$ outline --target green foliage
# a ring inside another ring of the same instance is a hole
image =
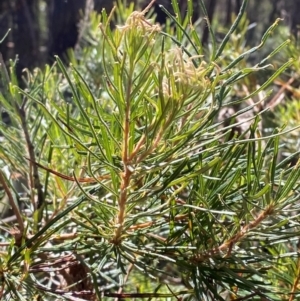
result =
[[[264,100],[259,97],[285,69],[294,63],[288,60],[272,72],[270,61],[288,42],[280,44],[255,66],[244,64],[245,57],[261,49],[279,22],[272,24],[257,46],[242,52],[241,46],[230,53],[231,42],[234,38],[248,1],[244,1],[240,14],[219,46],[210,27],[212,48],[205,54],[195,28],[191,23],[192,6],[190,0],[185,20],[171,16],[175,29],[168,26],[163,29],[145,16],[146,12],[128,11],[125,24],[111,30],[112,15],[93,16],[85,41],[91,44],[71,54],[72,64],[67,68],[58,57],[54,66],[26,74],[26,88],[21,90],[14,77],[14,65],[10,71],[10,80],[2,67],[2,78],[6,80],[1,96],[2,109],[9,113],[12,125],[0,128],[4,139],[0,149],[2,165],[28,179],[27,195],[22,200],[29,214],[25,216],[26,210],[14,210],[17,219],[16,230],[7,232],[8,225],[3,224],[1,235],[2,244],[0,269],[3,300],[104,300],[110,297],[135,299],[178,300],[282,300],[297,298],[299,268],[297,247],[299,231],[299,161],[292,166],[288,164],[295,154],[291,154],[288,159],[279,163],[280,137],[290,131],[279,127],[265,138],[260,127],[262,111],[246,119],[250,126],[241,132],[235,131],[241,124],[237,120]],[[254,74],[268,69],[270,76],[259,85],[249,85]],[[232,116],[220,119],[220,111],[235,105],[242,105]],[[18,195],[8,184],[5,190],[17,202]],[[176,1],[172,1],[176,13],[180,16]],[[3,175],[2,186],[8,182]],[[240,87],[248,87],[241,94]],[[100,30],[96,26],[101,19]]]
[[[299,48],[299,44],[298,47],[294,39],[293,42],[287,47],[282,55],[293,57],[294,59],[292,66],[286,70],[276,82],[277,86],[277,90],[271,101],[274,103],[274,108],[273,112],[276,120],[281,120],[282,123],[285,124],[287,129],[293,128],[299,125],[300,120],[299,111],[299,79],[300,71]],[[298,152],[299,140],[299,130],[295,130],[288,135],[281,137],[281,141],[285,144],[282,149],[282,154],[284,158],[289,156],[294,153]],[[281,56],[280,63],[283,59]]]

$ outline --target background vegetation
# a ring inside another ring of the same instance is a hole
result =
[[[109,12],[113,6],[113,1],[101,0],[71,0],[67,1],[55,0],[2,0],[0,4],[0,37],[4,36],[10,27],[10,33],[0,46],[0,50],[6,62],[18,56],[17,72],[19,76],[24,68],[42,67],[46,63],[53,63],[54,55],[62,56],[68,48],[75,48],[83,36],[81,32],[85,27],[90,11],[94,10],[100,13],[104,7]],[[296,38],[298,34],[300,1],[266,0],[262,1],[254,0],[247,5],[247,18],[251,24],[244,43],[254,46],[259,40],[264,31],[278,18],[283,18],[282,22]],[[207,14],[220,39],[227,29],[232,23],[232,17],[237,14],[242,4],[242,0],[204,0],[207,10]],[[198,1],[193,1],[194,9],[193,18],[194,22],[201,17],[202,23],[198,30],[203,44],[208,44],[208,28],[203,20],[205,16]],[[165,23],[167,15],[159,8],[161,4],[173,13],[171,1],[167,0],[157,0],[154,6],[157,21]],[[179,5],[182,15],[186,10],[186,0],[178,0]],[[147,0],[135,0],[134,2],[140,7],[144,7],[151,1]],[[123,6],[129,5],[130,1],[123,0]]]
[[[9,211],[2,210],[0,253],[0,297],[4,300],[103,300],[121,299],[178,300],[297,300],[299,296],[299,167],[297,143],[299,54],[295,37],[288,38],[288,28],[280,26],[279,18],[254,31],[245,13],[247,8],[252,9],[253,1],[227,3],[238,15],[221,14],[219,10],[199,0],[195,18],[193,2],[188,1],[185,14],[175,0],[170,11],[163,9],[167,23],[159,25],[149,18],[154,11],[133,12],[133,5],[125,7],[120,3],[111,15],[92,13],[82,21],[75,49],[67,51],[67,59],[56,57],[55,64],[24,72],[21,80],[16,61],[9,61],[7,69],[1,61],[1,98],[2,116],[0,156],[1,160],[0,180],[4,195],[1,205],[13,208]],[[212,12],[227,24],[227,29],[213,17],[207,25],[204,21]],[[208,28],[208,38],[200,34]]]

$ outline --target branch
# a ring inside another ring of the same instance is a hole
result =
[[[8,198],[9,205],[11,206],[16,217],[18,222],[19,228],[21,235],[23,235],[24,231],[24,225],[22,217],[20,213],[20,211],[14,200],[13,196],[6,182],[6,180],[3,174],[3,172],[4,171],[0,170],[0,182]]]
[[[21,126],[23,130],[25,136],[25,140],[27,145],[28,152],[30,159],[30,181],[31,187],[33,187],[37,190],[38,198],[37,204],[35,204],[34,200],[31,195],[31,200],[35,210],[41,208],[44,203],[44,195],[40,181],[38,171],[38,167],[36,163],[35,165],[36,160],[35,158],[34,147],[31,141],[29,133],[27,126],[26,118],[25,105],[26,101],[24,101],[21,107],[16,108],[18,113],[21,120]]]

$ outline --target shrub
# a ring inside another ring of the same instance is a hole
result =
[[[283,42],[258,64],[251,67],[242,63],[245,56],[260,49],[277,25],[278,20],[268,29],[258,46],[238,55],[222,56],[244,12],[247,2],[243,2],[241,11],[227,34],[218,46],[210,26],[212,43],[210,53],[204,53],[195,27],[189,23],[192,12],[191,0],[185,20],[171,16],[175,29],[167,26],[165,31],[146,17],[147,11],[130,13],[124,25],[112,30],[109,26],[112,16],[102,12],[101,37],[97,44],[83,49],[79,60],[73,57],[73,65],[66,67],[59,58],[54,66],[26,74],[26,88],[22,90],[16,81],[12,66],[9,79],[2,65],[2,78],[6,79],[1,98],[3,109],[10,115],[11,126],[2,125],[4,141],[0,148],[2,164],[9,166],[11,174],[19,173],[28,180],[25,197],[21,199],[2,171],[0,179],[11,205],[18,201],[23,203],[24,210],[13,209],[16,219],[15,229],[2,223],[1,279],[3,300],[15,299],[22,300],[44,299],[51,300],[100,300],[108,297],[191,300],[282,300],[295,297],[298,283],[298,213],[299,161],[293,167],[287,164],[292,157],[278,163],[279,139],[285,129],[278,128],[266,138],[259,129],[263,110],[246,120],[252,125],[238,133],[241,122],[235,122],[236,118],[253,109],[258,103],[249,104],[259,92],[263,91],[293,62],[289,60],[272,73],[268,79],[259,86],[249,88],[243,95],[233,93],[257,72],[270,68],[268,61],[288,43]],[[243,104],[239,110],[225,119],[219,117],[220,110],[236,104]],[[175,11],[179,12],[176,1],[172,1]]]

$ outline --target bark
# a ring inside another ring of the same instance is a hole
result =
[[[85,8],[85,1],[83,0],[61,1],[63,0],[52,0],[52,4],[48,6],[49,14],[49,44],[48,46],[49,50],[50,60],[52,60],[54,55],[63,56],[65,52],[68,48],[72,48],[76,45],[78,34],[78,26],[80,19],[83,15]]]
[[[225,25],[228,26],[231,24],[231,20],[232,8],[232,0],[227,0],[226,8],[226,12]]]
[[[291,31],[294,36],[299,40],[300,36],[300,22],[299,18],[300,4],[300,0],[294,0],[293,2],[294,8],[290,11],[291,15]]]
[[[28,67],[33,67],[39,59],[39,45],[40,41],[39,32],[38,19],[37,4],[38,0],[25,0],[9,1],[11,0],[2,1],[0,8],[1,19],[0,20],[0,34],[2,38],[9,27],[11,31],[5,40],[0,46],[0,51],[6,61],[13,59],[18,55],[17,74],[20,74],[23,68]]]

